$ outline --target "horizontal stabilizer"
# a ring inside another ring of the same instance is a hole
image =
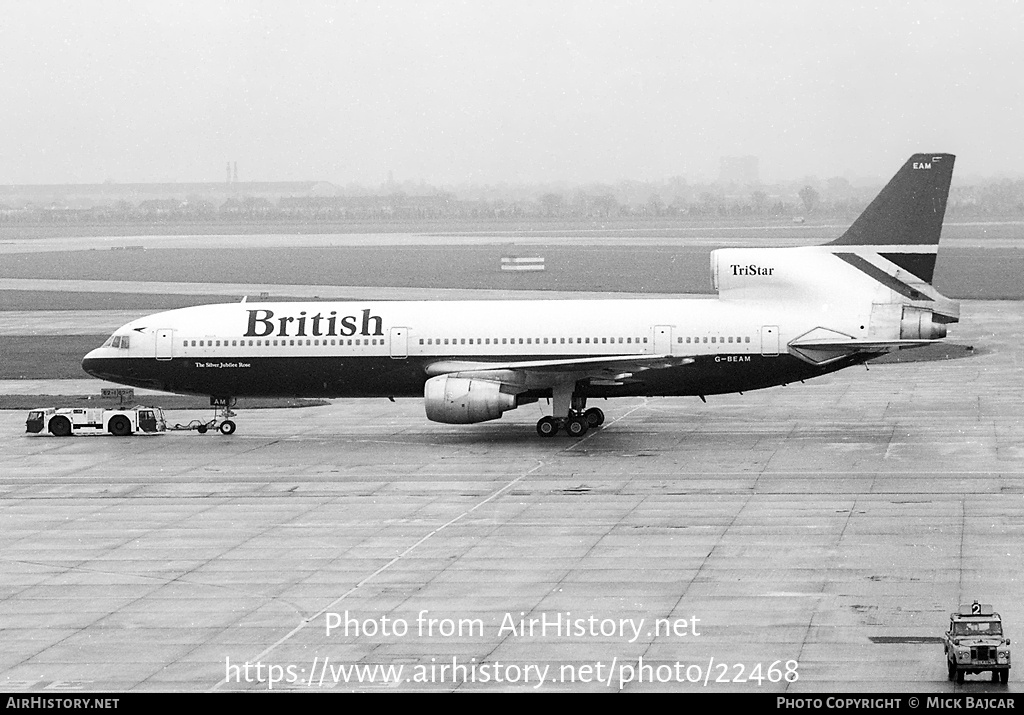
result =
[[[885,353],[900,349],[920,347],[941,341],[926,339],[901,339],[889,340],[867,339],[815,339],[798,339],[789,343],[790,352],[805,361],[817,365],[822,365],[858,353]]]

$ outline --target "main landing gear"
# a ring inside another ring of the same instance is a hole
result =
[[[561,429],[571,437],[581,437],[591,428],[598,427],[603,424],[605,417],[603,411],[598,408],[586,409],[586,398],[575,393],[575,385],[568,385],[556,386],[553,390],[553,409],[554,415],[565,414],[565,417],[546,416],[539,420],[536,427],[538,434],[543,437],[552,437]]]

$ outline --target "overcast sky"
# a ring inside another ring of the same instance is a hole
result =
[[[841,175],[888,177],[914,151],[956,153],[958,175],[1024,175],[1024,8],[1019,2],[896,2],[873,4],[820,2],[653,2],[452,0],[372,2],[211,1],[62,2],[3,2],[0,22],[0,184],[118,181],[223,181],[226,161],[238,161],[240,180],[322,180],[379,184],[389,175],[437,184],[555,181],[581,182],[682,177],[715,179],[721,156],[757,155],[764,181]]]

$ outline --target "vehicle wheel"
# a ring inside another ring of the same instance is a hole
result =
[[[1000,679],[1003,684],[1008,683],[1009,675],[1009,669],[1001,671],[1000,675]]]
[[[947,664],[948,678],[949,680],[953,680],[955,676],[956,672],[956,668],[954,664],[951,660],[947,660]]]
[[[961,670],[956,670],[956,682],[963,684],[965,676],[965,671]]]
[[[127,417],[119,415],[112,418],[108,424],[108,428],[109,432],[116,436],[127,436],[132,433],[131,424]]]
[[[551,417],[546,416],[539,420],[536,427],[538,434],[543,437],[552,437],[558,432],[558,423]]]
[[[202,425],[201,425],[196,428],[198,432],[198,433],[202,434],[206,433],[208,429],[206,425],[204,424]]]
[[[587,421],[588,427],[593,428],[598,427],[604,423],[605,419],[603,411],[598,408],[589,408],[584,413],[584,417]]]
[[[230,435],[235,432],[236,426],[234,422],[230,420],[226,420],[219,425],[219,431],[224,435]]]
[[[68,436],[72,433],[72,429],[70,421],[65,417],[56,417],[51,420],[49,424],[49,430],[51,434],[61,437]]]
[[[575,417],[568,420],[565,424],[565,429],[568,435],[574,437],[579,437],[585,434],[588,429],[588,425],[586,419],[581,417]]]
[[[992,682],[996,683],[1000,682],[1001,676],[1000,671],[994,670],[991,673],[992,679],[991,677]]]

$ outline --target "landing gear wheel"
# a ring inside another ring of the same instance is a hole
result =
[[[587,422],[589,428],[593,428],[598,427],[604,423],[605,417],[603,411],[595,407],[586,410],[583,415]]]
[[[108,426],[109,432],[116,436],[127,436],[132,433],[131,424],[128,418],[122,415],[118,415],[111,419]]]
[[[230,420],[224,420],[220,425],[218,429],[224,435],[230,435],[235,432],[236,426],[234,422]]]
[[[552,437],[558,432],[558,423],[551,417],[546,416],[539,420],[536,427],[538,434],[543,437]]]
[[[71,435],[72,429],[70,421],[65,417],[56,417],[49,422],[49,432],[55,436],[62,437]]]
[[[582,417],[573,417],[566,421],[564,428],[568,435],[574,437],[581,437],[586,433],[589,427],[586,419]]]

